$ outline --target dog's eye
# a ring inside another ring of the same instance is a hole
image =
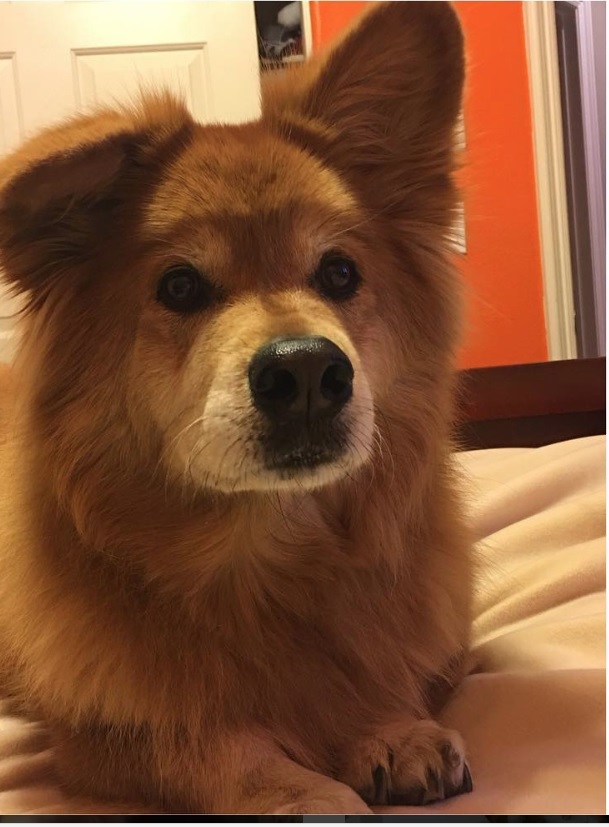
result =
[[[358,271],[354,262],[346,256],[334,253],[329,253],[322,258],[318,268],[313,277],[313,283],[315,287],[323,296],[337,301],[346,300],[355,294],[361,281]]]
[[[194,267],[187,265],[179,265],[168,269],[164,274],[157,288],[157,300],[170,310],[176,312],[185,313],[196,312],[211,301],[211,287]]]

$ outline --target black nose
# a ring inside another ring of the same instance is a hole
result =
[[[267,344],[258,350],[251,361],[249,371],[249,382],[254,402],[257,408],[271,418],[276,420],[301,418],[305,421],[323,416],[335,416],[352,396],[353,369],[350,361],[343,351],[325,337],[302,337],[276,340]]]

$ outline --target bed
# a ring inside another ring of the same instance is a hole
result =
[[[425,807],[379,807],[378,814],[440,817],[469,814],[603,815],[605,806],[605,360],[579,360],[575,362],[488,369],[463,373],[460,446],[454,461],[464,477],[467,503],[476,533],[478,565],[472,671],[442,715],[446,723],[459,729],[467,740],[475,788],[472,794]],[[113,813],[112,808],[63,798],[53,774],[53,757],[40,724],[11,716],[6,706],[0,706],[0,813],[24,816],[58,813]]]

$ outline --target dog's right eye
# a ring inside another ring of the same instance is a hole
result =
[[[354,262],[349,258],[339,253],[330,253],[323,256],[312,280],[314,286],[324,297],[336,301],[344,301],[350,298],[356,293],[361,280],[359,273]]]
[[[201,309],[211,302],[212,296],[212,290],[210,285],[201,275],[196,268],[189,265],[178,265],[167,270],[160,281],[157,290],[157,300],[171,311],[182,313],[191,313]]]

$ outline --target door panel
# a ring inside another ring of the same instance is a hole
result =
[[[25,133],[29,133],[84,106],[133,97],[140,87],[168,86],[185,96],[195,115],[211,121],[240,122],[256,117],[259,112],[259,71],[253,2],[75,2],[33,2],[0,4],[0,56],[5,56],[18,67],[14,82],[22,110]]]
[[[0,54],[0,156],[16,147],[21,140],[23,131],[18,104],[18,89],[16,76],[15,59],[14,54]]]
[[[168,45],[151,48],[133,49],[81,50],[73,54],[77,105],[87,107],[108,103],[130,97],[137,100],[139,94],[149,88],[170,88],[180,95],[196,118],[203,122],[210,120],[210,73],[206,69],[206,43],[190,46]]]

